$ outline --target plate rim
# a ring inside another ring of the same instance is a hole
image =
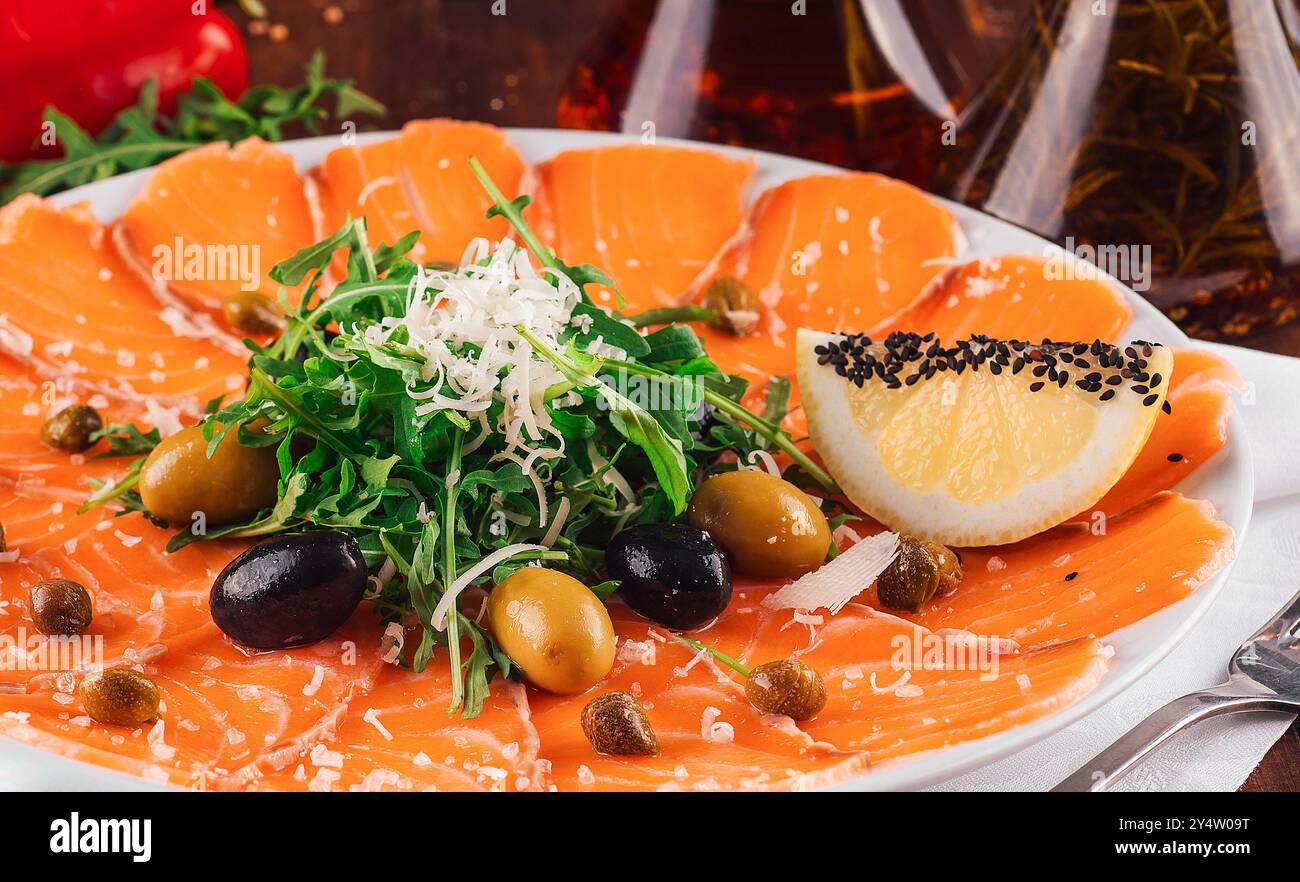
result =
[[[1227,422],[1229,438],[1222,449],[1177,487],[1226,476],[1232,488],[1226,506],[1213,499],[1217,516],[1234,530],[1234,550],[1226,566],[1199,590],[1164,609],[1104,638],[1106,645],[1119,645],[1103,679],[1093,690],[1067,706],[1030,722],[975,739],[884,762],[825,789],[843,791],[912,790],[943,783],[975,768],[991,764],[1046,739],[1093,713],[1137,682],[1176,648],[1215,602],[1229,580],[1251,520],[1254,498],[1253,464],[1248,436],[1238,407],[1234,406]],[[5,773],[24,789],[67,790],[159,790],[180,789],[61,755],[6,736],[0,738],[0,784]],[[994,216],[926,192],[951,211],[969,241],[958,258],[964,263],[985,255],[1020,253],[1059,257],[1078,264],[1079,258],[1055,244]],[[754,160],[755,172],[744,195],[747,209],[763,190],[794,177],[853,171],[817,161],[759,150],[658,136],[651,143],[701,149]],[[531,127],[501,128],[529,165],[566,150],[645,141],[639,135]],[[100,221],[114,220],[157,165],[75,188],[48,198],[59,207],[87,201]],[[1153,306],[1116,278],[1101,271],[1098,276],[1121,292],[1134,313],[1125,330],[1135,324],[1154,324],[1163,340],[1184,349],[1199,346]],[[318,164],[328,150],[340,146],[341,135],[329,135],[278,142],[272,145],[292,156],[300,173]],[[987,235],[1023,242],[1028,247],[1001,249],[982,256],[972,242]],[[1129,642],[1150,642],[1139,636],[1144,630],[1156,633],[1156,643],[1134,657]],[[354,135],[358,145],[395,136],[398,129]]]

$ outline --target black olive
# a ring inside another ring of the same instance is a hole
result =
[[[717,545],[702,531],[686,525],[661,524],[632,527],[618,534],[607,547],[606,566],[611,577],[620,581],[620,596],[634,611],[655,622],[675,630],[690,630],[706,624],[718,616],[726,607],[732,594],[732,577],[729,563]]]
[[[210,597],[210,611],[217,626],[237,643],[253,649],[270,650],[310,644],[326,638],[349,618],[362,598],[367,582],[367,571],[361,551],[351,535],[333,530],[275,537],[244,552],[226,566],[214,582]]]

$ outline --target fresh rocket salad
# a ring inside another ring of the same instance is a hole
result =
[[[351,219],[332,235],[272,269],[286,314],[280,333],[264,345],[251,341],[250,378],[242,400],[210,403],[202,423],[166,440],[124,424],[97,427],[92,437],[109,439],[108,455],[137,456],[123,480],[98,489],[86,507],[112,503],[179,527],[168,550],[216,538],[258,538],[323,530],[346,534],[367,599],[388,627],[395,658],[422,672],[437,652],[447,652],[453,673],[451,710],[472,718],[480,712],[494,676],[519,676],[518,664],[489,628],[464,611],[467,588],[503,581],[522,568],[540,564],[578,580],[601,602],[620,586],[604,558],[616,536],[635,536],[634,527],[679,521],[695,491],[707,477],[783,453],[795,482],[834,491],[834,482],[779,426],[788,409],[789,380],[773,378],[761,415],[741,405],[747,382],[718,368],[685,320],[719,318],[705,306],[655,311],[653,316],[625,316],[595,304],[586,288],[615,284],[595,266],[568,266],[542,245],[524,219],[528,196],[507,201],[475,160],[472,169],[494,202],[487,215],[508,219],[519,240],[470,242],[461,265],[420,265],[406,257],[418,233],[391,244],[370,244],[364,219]],[[263,472],[275,491],[195,500],[151,484],[151,471],[197,450],[218,470],[223,457],[240,457],[240,474]],[[346,252],[346,277],[325,296],[326,271]],[[814,566],[835,553],[828,532],[815,534]],[[400,641],[416,621],[419,643],[403,648]],[[285,291],[301,287],[301,301],[293,305]]]

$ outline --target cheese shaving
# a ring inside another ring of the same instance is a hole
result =
[[[861,541],[818,569],[803,576],[763,599],[762,606],[774,609],[796,609],[806,611],[825,608],[834,616],[855,596],[868,588],[898,554],[898,533],[884,532]]]
[[[546,550],[541,545],[517,543],[498,550],[480,560],[473,566],[457,577],[443,594],[435,608],[432,619],[435,628],[442,630],[446,627],[447,614],[457,595],[481,576],[502,562],[518,554],[529,551],[539,551]]]

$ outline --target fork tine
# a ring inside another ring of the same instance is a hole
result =
[[[1283,609],[1255,633],[1245,645],[1266,638],[1273,638],[1280,637],[1289,633],[1300,623],[1300,591],[1291,598]]]

